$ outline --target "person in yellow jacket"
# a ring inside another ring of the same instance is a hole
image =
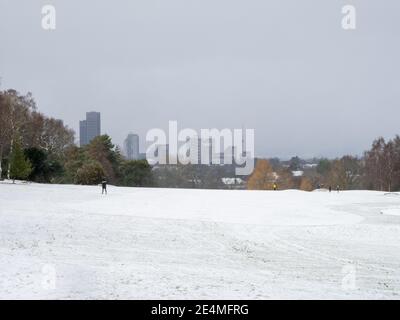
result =
[[[277,185],[275,182],[273,185],[273,190],[276,191],[277,189]]]

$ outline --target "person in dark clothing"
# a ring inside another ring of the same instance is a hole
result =
[[[106,179],[103,179],[101,183],[102,187],[102,194],[105,194],[103,193],[107,194],[107,183]]]
[[[339,194],[340,189],[339,185],[337,185],[336,189]]]
[[[333,191],[332,190],[332,186],[329,186],[329,192]]]

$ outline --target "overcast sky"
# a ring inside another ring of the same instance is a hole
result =
[[[62,119],[79,134],[78,123],[89,110],[101,111],[103,133],[108,133],[118,145],[129,132],[139,133],[143,142],[147,130],[157,127],[166,128],[169,120],[177,120],[181,128],[240,128],[255,128],[256,154],[264,156],[336,156],[344,154],[361,154],[377,136],[391,137],[400,131],[400,0],[328,0],[119,0],[58,0],[0,0],[0,65],[1,89],[14,88],[23,93],[31,91],[36,99],[40,112]],[[357,10],[357,30],[346,31],[341,28],[341,7],[346,4],[354,4]],[[44,31],[41,26],[41,9],[44,4],[53,4],[57,11],[57,27],[55,31]]]

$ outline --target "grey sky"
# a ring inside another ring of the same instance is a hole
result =
[[[255,129],[256,154],[268,156],[335,156],[347,153],[360,154],[378,136],[391,137],[400,132],[400,2],[396,0],[325,0],[128,0],[124,1],[32,0],[0,0],[0,73],[3,88],[14,88],[22,92],[32,91],[41,112],[63,120],[78,132],[78,121],[84,117],[86,111],[94,110],[102,112],[102,131],[108,133],[118,145],[130,131],[138,133],[143,139],[148,129],[156,127],[166,128],[169,120],[177,120],[181,128],[239,128],[243,125]],[[344,31],[341,27],[341,7],[346,4],[354,4],[357,10],[357,31]],[[57,30],[45,32],[41,27],[41,7],[45,4],[55,5],[57,12]]]

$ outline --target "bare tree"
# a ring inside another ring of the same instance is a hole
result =
[[[384,147],[383,154],[383,160],[382,164],[383,170],[383,178],[385,186],[387,191],[391,192],[392,190],[393,185],[395,176],[395,162],[396,164],[395,153],[394,145],[393,141],[389,141]]]
[[[383,191],[392,191],[400,170],[399,166],[400,156],[400,141],[397,136],[395,140],[391,140],[386,143],[384,139],[380,138],[374,141],[371,150],[365,153],[365,165],[366,177],[369,187]]]
[[[12,151],[13,141],[14,137],[18,136],[22,138],[22,148],[33,147],[42,148],[51,153],[60,154],[64,151],[66,147],[72,145],[74,141],[74,132],[63,124],[61,120],[46,117],[42,114],[36,111],[36,104],[31,94],[22,95],[14,90],[0,91],[0,178],[3,170],[1,165],[3,158],[7,157]],[[10,176],[10,163],[9,161],[7,175]]]
[[[12,133],[11,126],[11,115],[12,117],[11,107],[7,100],[8,100],[6,96],[0,91],[0,177],[1,179],[3,170],[2,163],[4,155],[10,147],[11,137]]]
[[[343,189],[355,189],[361,186],[361,162],[358,158],[350,156],[345,156],[340,159],[334,160],[331,166],[328,180],[329,184],[334,186],[339,185]]]

